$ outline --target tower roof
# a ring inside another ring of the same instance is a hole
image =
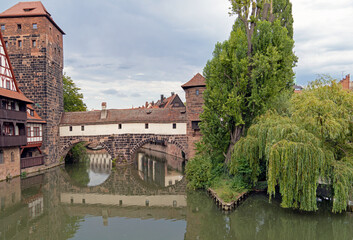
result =
[[[65,34],[61,28],[55,23],[51,16],[51,15],[40,1],[34,1],[32,2],[20,2],[8,9],[1,13],[0,14],[0,18],[6,18],[27,17],[34,17],[43,16],[47,17],[58,30],[63,34]]]
[[[199,73],[197,73],[193,78],[186,83],[181,86],[183,89],[192,88],[190,87],[195,87],[206,86],[206,79]]]

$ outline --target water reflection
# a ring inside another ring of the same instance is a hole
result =
[[[142,164],[144,171],[139,170],[138,166],[119,168],[111,172],[109,176],[102,184],[95,186],[79,186],[73,183],[69,174],[65,168],[56,168],[37,176],[24,179],[15,178],[10,182],[0,182],[0,240],[11,239],[43,239],[50,240],[73,239],[201,239],[236,239],[240,240],[255,239],[328,239],[339,240],[352,239],[353,233],[353,213],[337,214],[332,214],[324,206],[320,206],[320,211],[306,214],[280,208],[279,202],[275,198],[270,204],[266,195],[259,194],[250,196],[237,210],[230,214],[224,214],[218,210],[210,198],[203,192],[186,192],[184,179],[172,185],[165,186],[166,180],[162,173],[173,171],[180,173],[180,171],[166,168],[162,163],[169,162],[154,160],[148,153],[146,157],[147,165]],[[155,173],[153,181],[153,164],[148,163],[148,158],[155,162]],[[141,172],[148,176],[146,181],[140,178]]]
[[[74,182],[80,186],[96,186],[102,184],[108,178],[110,174],[112,169],[112,164],[111,157],[105,150],[101,150],[93,151],[91,150],[86,153],[85,157],[79,160],[72,163],[66,163],[65,168],[71,178]]]
[[[149,183],[154,184],[160,187],[166,187],[174,185],[179,182],[183,179],[183,172],[184,160],[180,158],[174,156],[159,152],[149,150],[145,149],[138,152],[136,156],[136,161],[135,168],[138,170],[139,176],[141,179]]]

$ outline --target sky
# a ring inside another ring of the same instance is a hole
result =
[[[215,44],[228,39],[235,17],[228,14],[230,4],[228,0],[89,0],[82,1],[71,0],[42,0],[42,2],[55,21],[65,32],[64,41],[64,72],[73,79],[77,86],[80,87],[89,110],[101,108],[101,102],[107,102],[107,108],[128,108],[141,106],[147,101],[159,100],[161,94],[168,96],[173,92],[177,93],[184,101],[185,95],[181,85],[189,80],[198,72],[202,73],[204,66],[211,57]],[[353,0],[292,0],[293,7],[295,52],[299,59],[295,70],[297,84],[303,86],[316,78],[318,74],[329,74],[333,77],[339,79],[353,71],[353,17]],[[0,9],[0,13],[16,4],[17,0],[3,0]]]

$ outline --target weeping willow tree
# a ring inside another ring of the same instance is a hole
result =
[[[319,79],[310,84],[302,94],[295,94],[291,101],[292,105],[291,116],[282,116],[274,112],[269,112],[257,119],[255,124],[249,128],[247,136],[235,144],[230,167],[231,174],[238,174],[239,165],[245,159],[251,167],[251,180],[253,184],[257,182],[261,173],[260,168],[261,162],[266,164],[266,176],[268,183],[268,192],[270,196],[275,195],[275,189],[278,185],[282,199],[282,207],[289,208],[295,208],[307,211],[317,210],[316,197],[316,192],[319,182],[332,186],[333,204],[333,212],[340,212],[346,209],[349,195],[352,191],[353,183],[353,117],[353,93],[343,90],[339,84],[332,80]]]

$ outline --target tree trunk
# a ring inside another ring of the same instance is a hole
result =
[[[241,138],[243,132],[244,126],[245,125],[238,125],[240,126],[236,126],[231,133],[231,137],[230,144],[229,144],[225,160],[225,163],[228,164],[230,162],[232,153],[234,148],[235,143]]]

